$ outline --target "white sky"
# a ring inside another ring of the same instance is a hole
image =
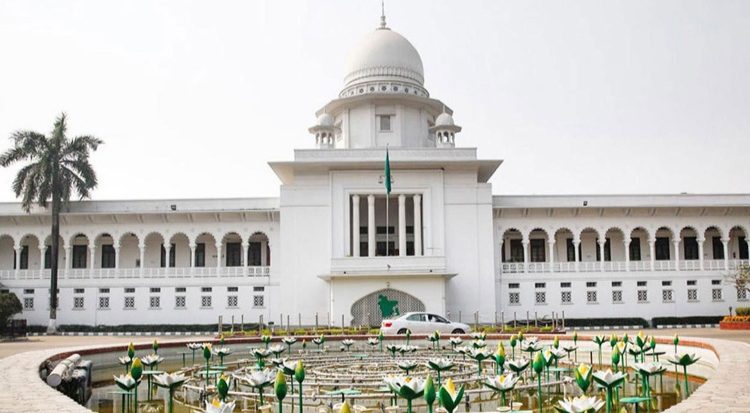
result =
[[[458,146],[478,146],[480,157],[506,160],[493,179],[494,194],[750,192],[750,1],[388,1],[385,6],[389,26],[409,39],[422,54],[428,91],[454,109],[456,122],[465,128],[457,137]],[[352,44],[378,25],[380,4],[378,0],[304,1],[1,1],[0,12],[0,151],[11,145],[4,138],[20,128],[48,132],[56,116],[65,109],[70,117],[70,134],[91,133],[107,141],[93,157],[100,181],[94,199],[277,196],[279,182],[265,162],[292,159],[292,149],[314,146],[307,129],[314,121],[314,111],[336,97],[342,85],[344,60]],[[17,168],[0,170],[0,201],[14,201],[10,186]]]

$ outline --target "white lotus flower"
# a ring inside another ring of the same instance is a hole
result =
[[[354,340],[350,339],[346,339],[341,341],[341,344],[348,347],[354,344],[355,343]]]
[[[133,377],[129,374],[125,375],[113,376],[115,382],[118,387],[125,391],[130,391],[135,387],[136,383]]]
[[[454,363],[450,359],[444,358],[430,358],[427,362],[427,366],[431,369],[438,371],[444,371],[449,369],[453,367]]]
[[[126,356],[122,356],[124,357],[118,357],[118,362],[123,365],[127,365],[131,363],[132,361],[132,359]]]
[[[401,345],[398,347],[398,351],[402,353],[413,352],[415,352],[418,348],[417,346],[409,345]]]
[[[213,354],[217,355],[218,356],[226,356],[232,353],[232,351],[227,347],[217,347],[213,349]]]
[[[157,386],[168,388],[173,388],[177,387],[181,385],[189,378],[184,375],[176,373],[168,374],[170,373],[161,373],[163,374],[155,375],[153,378]]]
[[[425,384],[425,379],[407,376],[387,376],[383,380],[389,388],[396,393],[401,396],[408,399],[413,399],[420,396],[424,390]]]
[[[550,348],[550,352],[558,359],[560,359],[566,356],[567,356],[568,352],[564,349],[559,349],[552,347],[554,348]]]
[[[206,401],[205,413],[232,413],[235,408],[235,401],[229,402],[222,402],[215,398],[212,402]]]
[[[203,345],[201,343],[193,342],[195,343],[190,343],[186,344],[187,348],[191,350],[195,350],[202,349]]]
[[[507,375],[492,376],[487,378],[486,385],[490,387],[499,391],[508,391],[513,389],[520,378],[511,373]]]
[[[633,367],[638,371],[642,373],[647,375],[651,375],[663,372],[667,369],[665,366],[658,362],[652,362],[640,363],[636,363]]]
[[[483,340],[474,340],[472,343],[472,347],[477,348],[482,348],[486,347],[486,342]]]
[[[315,337],[317,338],[313,338],[313,340],[312,340],[314,344],[319,345],[323,344],[325,340],[321,337]]]
[[[482,332],[475,332],[470,334],[471,338],[475,340],[482,340],[482,341],[486,339],[486,333]]]
[[[527,343],[537,343],[539,342],[539,338],[535,336],[530,336],[532,337],[525,337],[523,341]]]
[[[558,402],[560,411],[561,410],[568,413],[592,413],[596,412],[604,406],[604,401],[600,400],[595,397],[588,397],[583,395],[578,397],[565,399]]]
[[[371,337],[367,339],[367,343],[372,346],[378,345],[380,341],[379,340],[377,337]]]
[[[523,358],[515,360],[510,360],[506,363],[511,370],[517,373],[521,372],[522,371],[527,368],[531,361],[531,360],[526,358]]]
[[[619,384],[618,382],[624,381],[625,377],[626,377],[624,373],[620,372],[614,373],[609,369],[605,371],[598,371],[593,373],[593,377],[595,381],[599,384],[603,386],[608,387]]]
[[[521,341],[520,348],[522,351],[531,352],[537,352],[542,350],[542,348],[541,344],[536,341],[526,341],[526,340],[522,342]]]
[[[281,338],[281,341],[286,344],[289,345],[293,344],[297,342],[297,338],[289,336]]]
[[[467,354],[471,351],[471,348],[467,346],[460,346],[455,348],[455,351],[460,354],[466,355]]]
[[[273,365],[278,367],[279,366],[283,365],[288,359],[289,358],[283,358],[279,357],[281,358],[274,358],[270,359],[270,361]]]
[[[242,381],[247,382],[250,386],[255,388],[267,386],[275,380],[276,372],[272,370],[268,369],[254,371],[249,374],[234,376]]]
[[[271,353],[270,351],[262,348],[254,348],[252,351],[255,357],[260,358],[264,358],[268,357]]]
[[[278,344],[277,344],[270,346],[268,349],[269,352],[273,354],[279,354],[285,351],[286,349],[287,348],[282,345]]]
[[[460,337],[450,337],[449,341],[450,343],[451,344],[455,346],[463,343],[463,339]]]
[[[155,354],[151,354],[143,357],[141,359],[142,364],[146,366],[151,366],[155,364],[158,364],[164,361],[164,358]]]

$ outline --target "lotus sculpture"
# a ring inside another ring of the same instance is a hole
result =
[[[227,347],[217,347],[212,349],[214,355],[218,356],[220,360],[220,365],[223,366],[224,357],[225,357],[231,354],[233,352]]]
[[[412,401],[417,398],[423,395],[425,386],[425,382],[423,379],[407,376],[389,376],[384,379],[387,386],[395,393],[399,396],[407,400],[407,413],[412,413]]]
[[[649,378],[654,375],[662,374],[666,369],[666,367],[660,363],[656,362],[650,362],[648,363],[644,362],[634,364],[633,368],[641,374],[643,393],[643,397],[650,398],[650,383]]]
[[[396,363],[398,368],[405,371],[407,376],[409,376],[409,373],[418,366],[417,362],[413,360],[400,360]]]
[[[194,366],[195,362],[195,352],[200,349],[202,349],[202,344],[200,343],[195,342],[186,344],[186,345],[189,350],[191,350],[192,356],[192,363]]]
[[[573,398],[566,398],[560,401],[554,407],[558,412],[565,413],[595,413],[599,411],[604,404],[604,402],[595,397],[588,397],[585,395]]]
[[[211,401],[206,400],[205,405],[205,413],[230,413],[234,412],[235,407],[236,403],[235,401],[228,402],[223,402],[216,398]]]
[[[437,376],[438,385],[441,385],[441,372],[449,370],[455,366],[455,365],[450,359],[446,358],[429,358],[426,364],[428,368],[436,372]]]
[[[626,378],[625,374],[621,372],[617,372],[613,373],[609,368],[607,371],[598,371],[592,374],[594,381],[602,388],[606,389],[606,412],[611,413],[613,405],[613,393],[616,388],[623,384]]]
[[[341,341],[341,344],[346,347],[347,351],[350,351],[351,346],[355,343],[354,340],[349,339],[345,339]]]
[[[187,377],[183,374],[171,373],[173,374],[166,373],[162,373],[162,374],[154,376],[154,381],[157,386],[167,389],[169,397],[168,400],[168,413],[173,413],[174,410],[173,405],[174,392],[177,388],[181,386],[187,381]]]
[[[251,373],[235,377],[239,380],[246,383],[251,387],[258,390],[259,396],[259,405],[263,405],[264,400],[263,393],[263,389],[273,383],[277,373],[271,369],[255,370]]]
[[[507,375],[498,375],[489,377],[484,381],[484,385],[488,387],[501,394],[501,406],[506,406],[506,393],[513,390],[515,386],[519,379],[520,378],[511,373]]]
[[[582,363],[575,368],[574,373],[575,377],[575,381],[578,386],[584,394],[585,394],[590,386],[592,379],[593,370],[591,366],[584,363]]]
[[[683,370],[684,381],[685,391],[685,398],[689,397],[688,376],[687,371],[687,367],[691,365],[696,363],[700,358],[693,353],[684,353],[680,354],[676,354],[668,359],[668,361],[676,366],[682,366]]]
[[[297,338],[289,336],[286,337],[284,337],[280,340],[285,344],[286,344],[288,349],[288,353],[291,355],[291,346],[297,342]]]
[[[459,406],[464,394],[464,388],[463,384],[458,390],[450,377],[445,384],[446,385],[441,386],[438,393],[438,397],[444,409],[449,413],[453,413],[458,406]]]
[[[477,361],[478,375],[481,376],[482,374],[482,361],[483,361],[491,357],[491,353],[487,350],[483,349],[475,349],[470,350],[468,354],[471,358]]]

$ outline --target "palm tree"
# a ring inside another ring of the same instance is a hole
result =
[[[56,334],[58,257],[59,245],[59,217],[62,206],[68,203],[72,193],[76,193],[80,199],[89,198],[91,192],[97,185],[96,175],[89,161],[90,151],[95,151],[103,141],[92,136],[79,136],[69,140],[66,135],[66,114],[62,113],[55,121],[53,130],[48,137],[34,131],[18,130],[10,136],[13,146],[0,156],[0,166],[7,167],[17,162],[28,161],[18,172],[11,186],[17,198],[21,196],[23,209],[28,213],[35,204],[45,209],[50,201],[52,205],[51,213],[52,219],[51,237],[50,282],[50,318],[47,333]]]

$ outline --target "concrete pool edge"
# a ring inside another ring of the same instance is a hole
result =
[[[41,412],[50,411],[51,405],[56,412],[91,412],[85,408],[49,386],[39,378],[39,366],[47,360],[57,360],[73,352],[87,354],[122,350],[122,345],[97,345],[93,346],[80,346],[24,352],[0,360],[0,389],[21,389],[25,391],[0,391],[0,412],[20,411]],[[746,383],[750,383],[750,344],[720,339],[685,337],[681,340],[681,347],[698,347],[711,349],[718,357],[715,374],[701,386],[685,401],[668,409],[665,413],[696,412],[700,410],[728,412],[733,412],[732,408],[750,406],[750,393],[744,391]],[[160,344],[165,347],[183,346],[192,340],[187,339]],[[257,339],[245,339],[239,340],[227,340],[228,344],[257,342]],[[141,343],[138,348],[149,348],[149,343]],[[496,339],[502,336],[488,335],[488,339]],[[339,337],[331,338],[326,341],[335,341]],[[663,336],[660,341],[668,341]]]

